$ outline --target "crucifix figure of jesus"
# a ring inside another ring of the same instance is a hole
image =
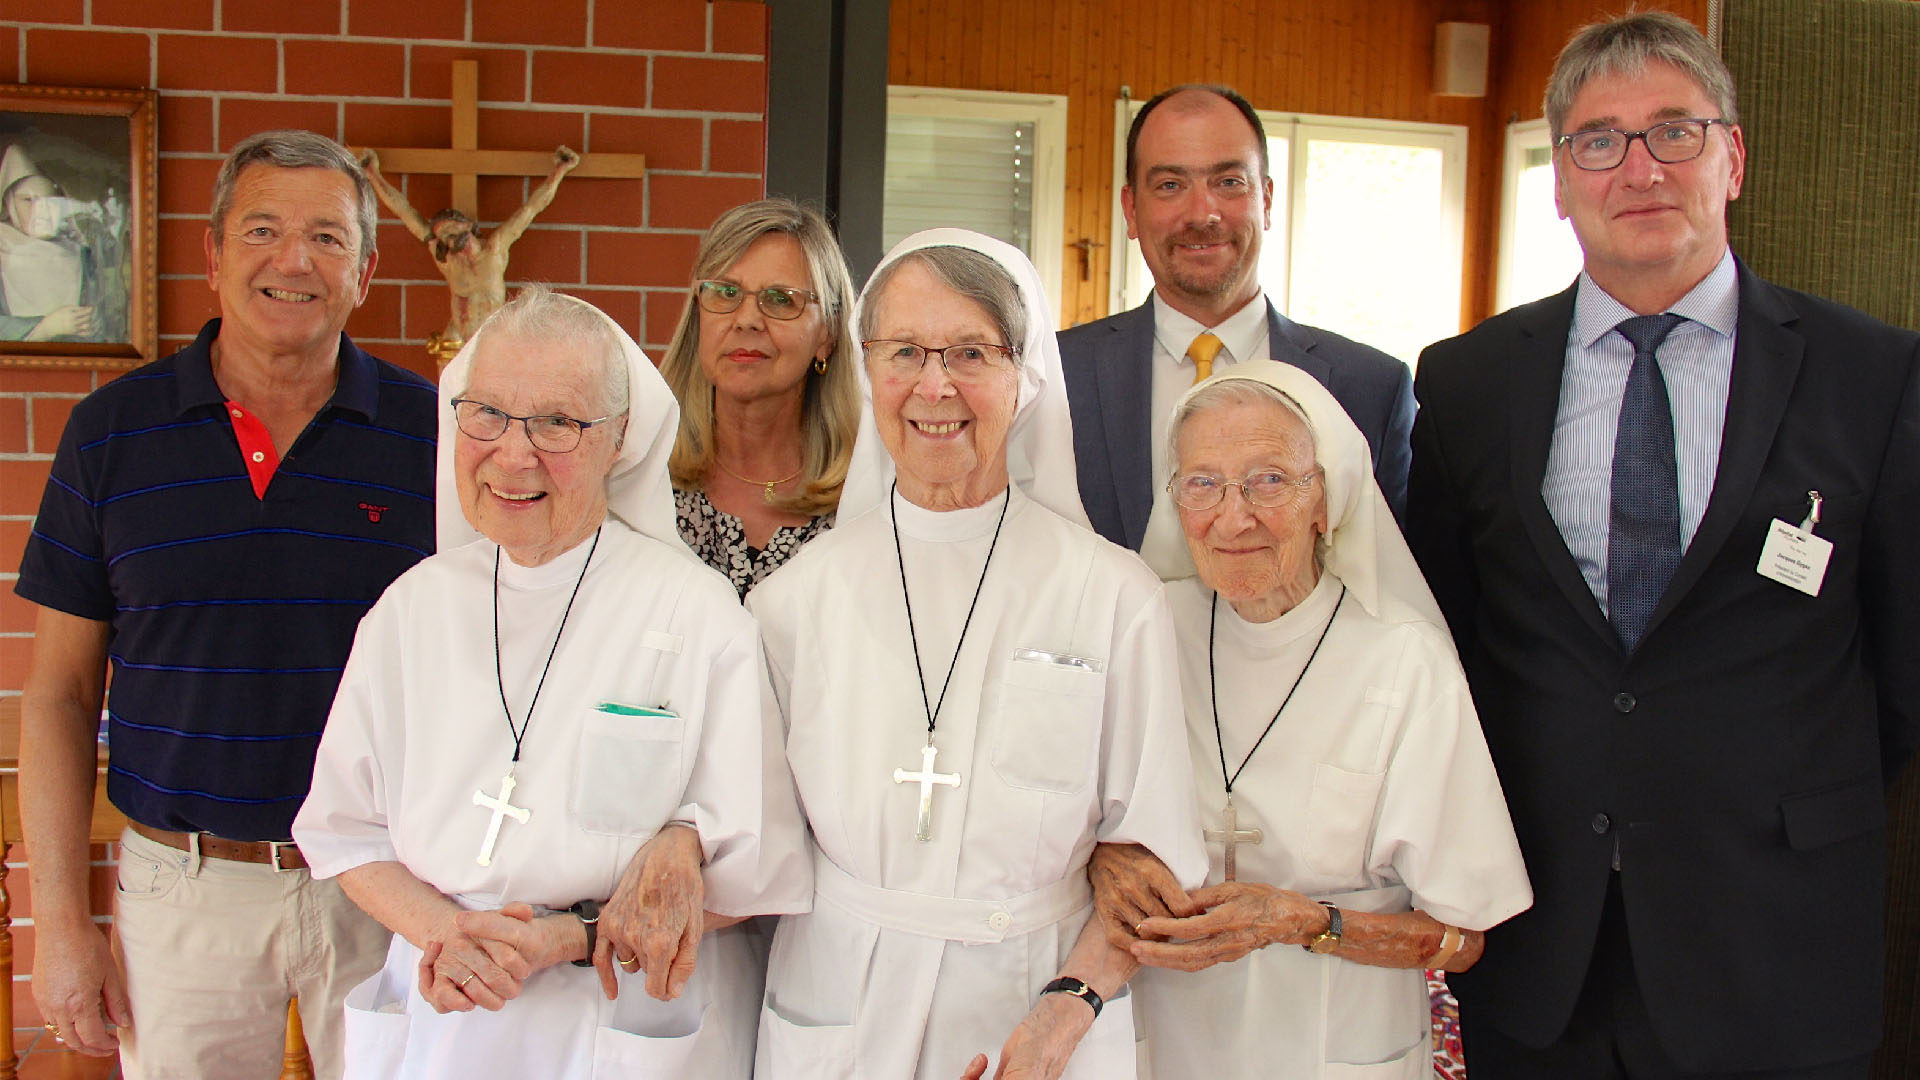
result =
[[[452,314],[446,330],[428,335],[427,348],[444,368],[485,318],[504,303],[508,251],[536,216],[550,205],[561,178],[638,178],[646,175],[645,154],[594,152],[584,157],[563,145],[553,152],[482,149],[478,140],[480,108],[478,60],[454,60],[450,69],[451,145],[446,148],[392,147],[363,150],[361,160],[379,197],[415,237],[425,243],[452,291]],[[488,235],[477,229],[478,181],[480,176],[544,176],[524,205]],[[396,173],[447,175],[450,179],[450,209],[425,219],[381,172],[382,166]]]
[[[1263,841],[1263,831],[1256,828],[1242,830],[1237,827],[1237,810],[1229,795],[1224,810],[1224,829],[1205,829],[1202,836],[1206,843],[1224,843],[1224,880],[1229,881],[1237,880],[1236,848],[1239,843],[1258,845]]]
[[[522,824],[528,823],[531,809],[512,806],[510,800],[511,794],[517,784],[513,771],[509,769],[500,782],[500,794],[496,797],[486,795],[483,791],[474,791],[473,796],[474,804],[490,809],[492,816],[486,834],[476,858],[476,863],[483,867],[489,866],[504,818],[509,817]]]
[[[470,215],[455,207],[442,210],[427,220],[411,205],[406,196],[381,173],[379,153],[371,148],[362,154],[362,164],[380,199],[416,238],[424,242],[451,291],[451,317],[444,331],[429,337],[428,351],[450,358],[492,313],[505,303],[506,275],[511,248],[537,216],[551,204],[561,180],[581,162],[580,154],[563,145],[554,150],[552,170],[534,189],[525,203],[490,233],[483,233]]]
[[[921,751],[923,761],[921,770],[915,773],[897,767],[893,772],[893,780],[896,784],[916,782],[920,785],[920,794],[916,834],[916,840],[927,843],[931,838],[931,803],[934,784],[959,788],[962,779],[958,773],[941,774],[934,771],[937,749],[930,741]]]

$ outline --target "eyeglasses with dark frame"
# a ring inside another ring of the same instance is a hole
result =
[[[1194,473],[1178,475],[1170,479],[1167,488],[1176,503],[1189,510],[1208,510],[1220,505],[1229,489],[1239,488],[1245,501],[1254,506],[1266,508],[1287,507],[1303,497],[1314,481],[1323,475],[1323,470],[1316,469],[1296,478],[1276,469],[1261,469],[1236,482],[1214,474]]]
[[[1707,132],[1714,125],[1731,126],[1730,122],[1721,118],[1685,118],[1661,122],[1638,132],[1607,128],[1586,129],[1561,135],[1554,145],[1569,147],[1569,156],[1575,166],[1585,171],[1607,171],[1618,167],[1624,162],[1633,140],[1640,139],[1654,161],[1666,164],[1678,164],[1698,158],[1705,149]]]
[[[452,401],[457,425],[462,433],[479,441],[490,442],[498,440],[507,432],[513,421],[520,421],[529,441],[536,449],[551,453],[569,453],[578,446],[585,430],[614,418],[610,416],[589,420],[580,420],[561,414],[542,414],[523,416],[509,414],[493,406],[471,399],[457,398]]]
[[[768,318],[785,321],[800,318],[808,304],[818,302],[818,295],[808,290],[784,286],[769,286],[753,292],[734,282],[711,279],[696,282],[694,286],[695,298],[702,309],[715,314],[727,314],[736,311],[749,295],[753,296],[759,311]]]
[[[918,378],[929,356],[937,358],[950,379],[956,383],[971,383],[986,378],[990,373],[1005,369],[1021,350],[1016,346],[984,342],[962,342],[939,348],[930,348],[911,341],[892,339],[872,339],[861,342],[868,364],[880,375],[899,381]]]

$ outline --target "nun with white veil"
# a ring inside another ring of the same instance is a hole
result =
[[[1423,968],[1464,971],[1481,956],[1485,929],[1529,907],[1533,896],[1500,788],[1447,627],[1375,481],[1366,438],[1314,376],[1291,365],[1265,361],[1237,365],[1187,391],[1169,421],[1171,478],[1156,498],[1184,532],[1191,575],[1166,586],[1177,630],[1188,739],[1210,862],[1206,887],[1189,893],[1187,912],[1170,912],[1137,897],[1166,872],[1118,848],[1095,858],[1099,905],[1143,969],[1134,982],[1146,1061],[1155,1080],[1196,1076],[1234,1080],[1414,1080],[1432,1076],[1429,999]]]
[[[749,1077],[757,1024],[760,966],[739,918],[805,910],[813,893],[803,830],[770,709],[756,628],[725,581],[693,557],[676,530],[667,466],[678,408],[650,361],[614,321],[586,303],[533,286],[492,316],[443,374],[438,487],[439,551],[394,582],[362,622],[320,745],[311,792],[293,827],[316,877],[339,876],[348,895],[395,933],[385,968],[347,996],[347,1075],[361,1077]]]
[[[760,1080],[978,1075],[992,1053],[1006,1076],[1132,1077],[1135,1055],[1131,1007],[1123,987],[1135,964],[1093,921],[1087,863],[1097,844],[1139,844],[1196,886],[1205,868],[1183,730],[1171,622],[1158,579],[1134,556],[1090,532],[1077,497],[1067,405],[1047,299],[1032,264],[1015,248],[976,233],[939,229],[913,235],[892,250],[868,283],[855,316],[863,347],[865,408],[836,527],[749,593],[747,605],[762,624],[774,694],[786,725],[786,750],[814,842],[815,894],[810,914],[782,917],[773,944],[759,1046]]]

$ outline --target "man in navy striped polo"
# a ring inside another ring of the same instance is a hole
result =
[[[23,709],[21,806],[32,855],[37,935],[33,991],[49,1030],[79,1052],[120,1056],[126,1077],[260,1078],[279,1072],[287,998],[296,994],[319,1078],[339,1076],[341,997],[380,965],[389,936],[328,882],[310,880],[289,826],[307,791],[316,747],[359,619],[388,583],[432,549],[435,394],[427,381],[361,352],[341,330],[365,297],[376,265],[374,193],[352,154],[329,138],[286,130],[250,137],[233,150],[219,174],[204,248],[221,315],[180,352],[110,382],[76,407],[61,440],[15,590],[40,608]],[[110,667],[108,796],[132,823],[122,837],[113,949],[89,917],[87,839],[101,703]]]

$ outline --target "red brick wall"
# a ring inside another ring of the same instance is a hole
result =
[[[698,235],[720,210],[763,193],[766,7],[753,0],[356,0],[301,4],[268,0],[6,0],[0,10],[0,82],[159,90],[158,318],[163,353],[187,343],[217,307],[204,278],[202,238],[213,179],[224,151],[245,135],[270,127],[303,126],[357,146],[447,146],[451,60],[480,61],[479,139],[484,148],[645,153],[651,174],[643,180],[566,180],[553,204],[512,250],[511,279],[546,281],[601,305],[653,351],[662,348],[679,313]],[[21,554],[65,417],[76,401],[114,373],[0,371],[0,697],[19,693],[30,657],[33,608],[11,593]],[[447,289],[421,247],[383,208],[377,280],[347,331],[374,353],[425,373],[433,367],[420,342],[448,320]],[[526,199],[528,179],[482,178],[478,205],[483,222],[494,225]],[[10,877],[19,929],[18,971],[31,970],[30,892],[24,872]],[[415,176],[402,185],[415,206],[428,215],[449,201],[447,178]],[[20,985],[17,1024],[37,1024],[27,986]],[[108,868],[96,872],[96,911],[107,911]]]

